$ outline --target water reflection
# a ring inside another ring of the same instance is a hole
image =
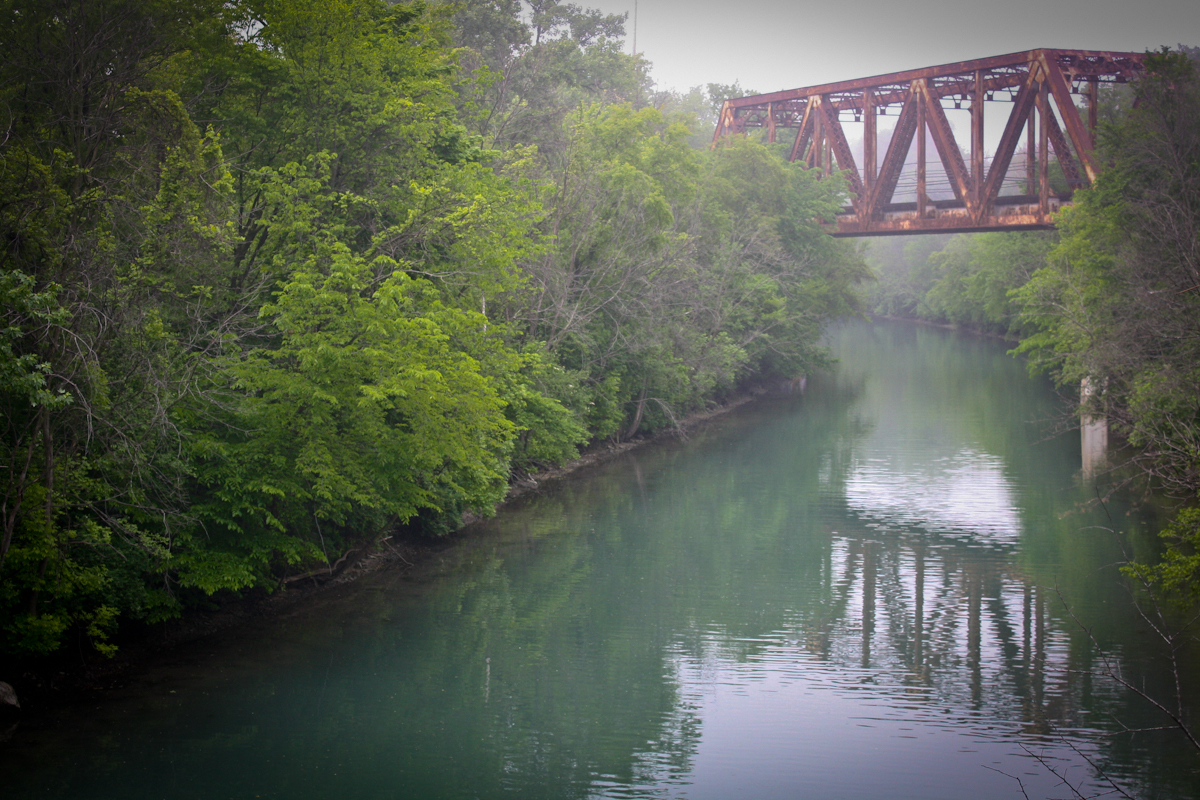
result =
[[[1052,796],[1058,780],[1024,752],[1022,742],[1071,771],[1079,786],[1087,790],[1082,752],[1096,758],[1099,749],[1080,692],[1117,694],[1116,685],[1081,687],[1077,671],[1089,666],[1071,658],[1071,637],[1051,612],[1056,597],[1011,570],[1004,560],[983,558],[957,541],[931,544],[925,532],[881,537],[877,529],[830,531],[823,569],[828,579],[821,597],[781,610],[777,624],[763,631],[710,622],[673,643],[671,671],[688,724],[671,726],[701,732],[697,742],[674,739],[673,757],[687,756],[687,770],[653,772],[645,785],[670,786],[682,797],[728,797],[752,785],[754,797],[786,797],[803,790],[815,796],[908,797],[1012,797],[1018,788],[1011,777],[982,770],[988,765],[1020,776],[1029,796]],[[661,762],[664,751],[655,749],[640,756],[643,766]],[[1069,745],[1057,740],[1063,733],[1074,737]]]
[[[973,542],[1012,547],[1020,541],[1021,528],[1013,488],[1003,473],[1003,462],[997,457],[965,448],[951,455],[931,459],[912,469],[885,459],[868,459],[853,470],[845,485],[847,507],[868,522],[868,527],[896,525],[919,528],[942,536],[958,536]]]
[[[1113,588],[1121,549],[1113,537],[1086,530],[1099,520],[1079,482],[1079,439],[1048,439],[1035,421],[1053,416],[1053,396],[994,345],[913,328],[852,326],[837,333],[840,370],[811,380],[807,394],[760,403],[681,443],[640,453],[529,501],[485,525],[420,575],[378,575],[317,612],[285,621],[131,697],[27,731],[0,758],[8,797],[130,798],[687,797],[1019,798],[1067,795],[1047,763],[1088,793],[1103,787],[1086,755],[1139,797],[1187,797],[1197,784],[1194,759],[1170,737],[1115,734],[1156,720],[1103,674],[1096,644],[1064,610],[1064,599],[1107,654],[1151,692],[1169,692],[1169,676],[1147,664],[1137,618]]]

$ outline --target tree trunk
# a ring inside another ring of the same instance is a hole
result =
[[[627,441],[633,437],[637,432],[643,419],[645,403],[647,391],[647,381],[644,379],[637,403],[634,418],[630,426],[622,438],[623,441]]]

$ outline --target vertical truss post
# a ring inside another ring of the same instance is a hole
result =
[[[1098,93],[1099,81],[1094,79],[1089,81],[1088,86],[1088,125],[1094,143],[1098,124]]]
[[[810,161],[811,167],[824,171],[824,145],[825,135],[824,130],[823,111],[820,98],[814,98],[814,117],[813,140]]]
[[[1025,194],[1030,195],[1035,194],[1036,180],[1036,125],[1037,117],[1040,111],[1036,101],[1037,96],[1035,92],[1035,107],[1029,115],[1026,126],[1026,142],[1025,163],[1026,171]]]
[[[984,157],[985,153],[984,138],[984,101],[985,97],[983,72],[977,69],[974,74],[974,83],[971,101],[971,175],[970,194],[976,205],[980,205],[982,199],[981,194],[984,181]]]
[[[863,114],[865,126],[864,133],[864,184],[868,195],[875,185],[878,167],[877,152],[878,143],[877,126],[877,110],[874,99],[874,93],[868,89],[863,91]]]
[[[918,103],[917,110],[917,199],[918,217],[923,219],[928,215],[927,206],[928,200],[926,182],[927,143],[927,125],[925,103]]]
[[[1039,122],[1038,159],[1039,213],[1044,216],[1049,214],[1049,150],[1050,128],[1049,117],[1052,113],[1049,107],[1048,81],[1043,78],[1039,81],[1038,94],[1038,110]]]

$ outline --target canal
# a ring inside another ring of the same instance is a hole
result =
[[[1031,378],[1001,343],[925,327],[856,321],[830,333],[838,367],[809,379],[807,392],[775,395],[741,408],[681,440],[642,449],[541,492],[487,521],[418,569],[379,572],[283,618],[190,651],[125,692],[21,727],[0,753],[5,798],[215,799],[220,798],[859,798],[976,800],[1092,796],[1116,786],[1138,799],[1200,797],[1200,758],[1176,731],[1128,731],[1165,725],[1166,718],[1116,679],[1116,674],[1169,705],[1175,702],[1166,648],[1138,615],[1117,569],[1128,553],[1152,559],[1157,515],[1118,493],[1101,506],[1095,479],[1082,475],[1079,432],[1064,429],[1064,407],[1047,382]],[[1187,652],[1182,666],[1193,684],[1200,671]]]

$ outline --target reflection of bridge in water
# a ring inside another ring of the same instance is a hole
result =
[[[776,142],[781,129],[796,131],[789,158],[825,172],[844,171],[850,185],[851,203],[838,218],[832,235],[847,236],[1052,228],[1052,214],[1070,200],[1073,190],[1096,179],[1094,141],[1100,86],[1126,83],[1143,69],[1140,54],[1042,49],[843,82],[732,99],[723,105],[714,138],[765,128],[767,141]],[[1012,104],[1003,131],[990,159],[985,144],[985,109],[998,103]],[[969,114],[969,144],[965,152],[956,140],[950,118],[957,110]],[[843,125],[862,124],[861,147],[853,147]],[[1024,132],[1023,171],[1009,175]],[[879,117],[896,118],[882,146]],[[1086,124],[1072,97],[1086,97]],[[931,144],[941,167],[931,169],[926,155]],[[1051,151],[1061,179],[1051,170]]]
[[[834,502],[822,512],[822,556],[804,574],[821,588],[800,594],[764,627],[705,619],[677,638],[669,670],[681,696],[661,738],[676,759],[647,759],[658,768],[699,772],[746,757],[761,765],[780,758],[807,781],[820,782],[823,769],[860,768],[855,747],[868,747],[882,765],[938,768],[938,778],[1001,763],[1004,775],[1021,774],[1031,796],[1057,796],[1032,788],[1051,777],[1033,761],[1047,757],[1088,793],[1103,782],[1092,781],[1088,759],[1102,764],[1108,752],[1095,711],[1121,694],[1117,684],[1094,673],[1095,653],[1071,629],[1055,591],[1039,585],[1016,566],[1017,547],[906,526],[885,526]],[[738,731],[735,743],[729,731],[739,719],[754,719],[754,732]],[[839,754],[843,742],[856,757]],[[982,790],[975,796],[999,796]]]
[[[1060,599],[1013,568],[1009,548],[978,547],[967,541],[918,530],[879,530],[869,521],[857,530],[845,530],[848,518],[838,518],[826,565],[832,595],[828,618],[808,621],[805,649],[818,658],[853,667],[884,672],[910,689],[937,688],[934,697],[959,709],[989,710],[989,716],[1018,723],[1026,734],[1047,734],[1057,727],[1075,724],[1077,680],[1090,666],[1071,662],[1068,634],[1057,622]]]

